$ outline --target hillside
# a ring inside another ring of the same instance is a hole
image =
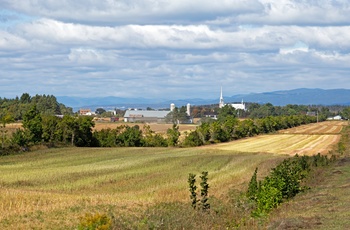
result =
[[[239,102],[243,100],[246,102],[265,103],[270,103],[274,105],[300,104],[307,105],[350,105],[350,89],[333,89],[329,90],[319,89],[304,89],[285,90],[280,91],[232,95],[234,92],[224,91],[224,99],[226,103],[233,102]],[[169,108],[170,103],[174,103],[178,106],[186,105],[188,103],[196,105],[213,104],[217,104],[219,100],[219,90],[217,95],[212,95],[212,99],[206,99],[194,98],[167,100],[139,98],[130,98],[114,97],[110,96],[106,97],[96,97],[86,98],[80,97],[58,96],[58,101],[77,110],[82,107],[86,107],[95,108],[99,107],[114,108],[126,108],[130,107],[137,108],[144,108],[148,107],[157,108]],[[232,96],[226,96],[231,94]]]

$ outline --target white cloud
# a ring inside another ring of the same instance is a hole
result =
[[[213,19],[219,16],[223,16],[248,12],[255,12],[264,9],[258,0],[223,0],[219,1],[203,0],[194,0],[190,1],[180,0],[175,1],[167,0],[110,0],[97,2],[92,0],[78,0],[74,1],[64,0],[59,1],[51,0],[28,0],[24,1],[18,0],[3,0],[2,6],[31,15],[39,15],[42,17],[47,17],[54,18],[58,20],[91,23],[134,24],[140,24],[149,23],[154,24],[165,23],[174,23],[178,22],[185,23]]]
[[[109,0],[97,2],[92,0],[80,1],[30,0],[26,1],[12,0],[2,0],[0,7],[6,9],[4,14],[0,12],[0,67],[0,91],[4,96],[28,92],[33,94],[42,93],[60,95],[87,95],[92,92],[98,95],[157,97],[165,98],[182,97],[215,97],[220,85],[225,85],[233,94],[305,87],[315,88],[346,87],[350,88],[350,83],[347,79],[350,72],[350,42],[349,1],[331,0],[310,1],[296,0],[251,0],[193,1],[137,0],[121,1]]]
[[[22,38],[5,31],[1,30],[0,31],[0,54],[2,51],[6,51],[11,50],[11,51],[24,49],[28,48],[29,44],[26,40]]]
[[[281,54],[287,54],[297,52],[308,52],[309,50],[308,46],[304,43],[299,41],[291,47],[281,48],[280,51]]]
[[[53,45],[85,46],[103,48],[165,48],[188,49],[206,49],[225,48],[255,50],[278,50],[288,46],[292,46],[299,41],[303,41],[311,47],[323,49],[350,49],[350,43],[348,43],[350,37],[350,26],[324,27],[279,26],[272,26],[254,27],[250,28],[244,27],[238,30],[232,31],[227,31],[219,29],[213,29],[205,25],[191,25],[187,26],[173,25],[148,25],[144,26],[138,25],[132,25],[113,27],[89,26],[70,23],[65,23],[47,19],[41,19],[30,23],[23,24],[17,28],[16,36],[20,36],[29,41],[40,41],[42,45],[48,44]]]
[[[348,24],[349,20],[350,6],[350,2],[347,0],[311,0],[307,1],[299,0],[281,0],[277,1],[271,0],[260,0],[266,9],[258,14],[247,14],[239,15],[237,19],[240,23],[266,24],[275,25],[341,25]]]

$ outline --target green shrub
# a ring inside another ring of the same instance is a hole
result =
[[[190,193],[191,205],[195,210],[197,205],[198,200],[197,199],[197,195],[196,191],[197,187],[195,184],[196,182],[196,178],[195,180],[196,175],[191,173],[190,172],[188,179],[189,189]]]
[[[253,214],[258,215],[268,213],[273,208],[277,207],[283,200],[288,200],[306,188],[301,185],[302,181],[310,171],[312,166],[316,167],[319,166],[325,166],[329,164],[328,156],[322,156],[320,153],[311,157],[305,156],[299,157],[297,154],[295,157],[287,159],[282,162],[276,167],[272,169],[270,175],[264,178],[265,179],[258,184],[257,179],[257,168],[255,171],[249,183],[246,195],[250,200],[255,200],[257,207]]]
[[[201,180],[201,184],[200,182],[201,188],[201,198],[200,203],[201,201],[201,206],[202,210],[206,210],[210,209],[210,204],[208,202],[208,194],[209,184],[207,183],[208,177],[208,173],[207,171],[203,171],[201,177],[200,175]]]
[[[112,220],[105,214],[103,214],[97,213],[93,214],[88,213],[84,215],[86,216],[80,217],[80,222],[77,229],[80,230],[108,230],[112,228]]]
[[[250,181],[248,186],[247,197],[251,200],[255,200],[257,199],[258,187],[257,176],[257,172],[258,168],[256,168],[254,173]]]
[[[189,174],[188,181],[190,194],[191,204],[194,209],[198,208],[197,207],[197,203],[200,202],[200,208],[203,210],[208,210],[210,209],[210,205],[208,202],[208,194],[209,184],[207,183],[208,177],[208,173],[207,171],[203,171],[201,177],[200,175],[201,180],[200,187],[201,185],[200,195],[200,199],[197,199],[197,191],[196,193],[197,186],[195,185],[196,181],[195,176],[196,178],[196,175],[191,173]]]

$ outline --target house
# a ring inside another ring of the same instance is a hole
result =
[[[140,122],[159,123],[163,123],[165,122],[165,118],[170,111],[161,111],[141,110],[132,110],[130,109],[126,111],[124,115],[124,122]]]
[[[316,112],[307,112],[306,115],[309,116],[316,116],[317,115]]]
[[[339,115],[332,117],[328,117],[327,120],[342,120],[342,117]]]
[[[79,115],[88,115],[86,116],[92,115],[92,113],[90,109],[85,109],[81,108],[79,111]]]

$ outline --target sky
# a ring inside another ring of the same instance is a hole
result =
[[[171,0],[0,0],[0,97],[15,98],[23,93],[36,94],[48,94],[58,96],[97,97],[112,96],[134,98],[138,97],[164,99],[207,98],[219,98],[221,86],[225,96],[302,88],[320,88],[325,89],[350,88],[350,0],[344,0]]]

